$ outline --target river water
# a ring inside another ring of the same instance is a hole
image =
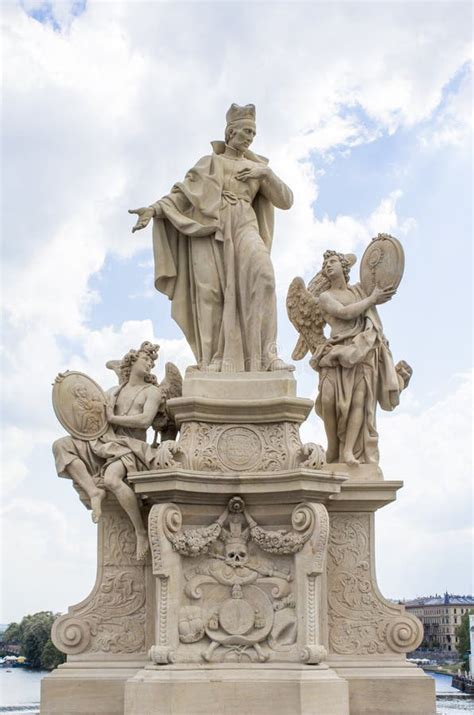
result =
[[[14,668],[10,670],[0,667],[0,714],[7,713],[11,715],[31,715],[39,713],[40,687],[41,678],[46,675],[48,671],[32,670],[24,668]],[[437,696],[437,715],[458,715],[462,713],[474,713],[474,697],[465,695],[451,687],[451,676],[427,673],[435,679]]]

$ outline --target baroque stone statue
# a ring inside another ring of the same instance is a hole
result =
[[[174,365],[168,363],[166,379],[159,385],[155,376],[151,372],[158,355],[159,346],[145,341],[137,350],[131,350],[119,361],[110,361],[107,365],[119,375],[119,385],[104,394],[97,384],[81,373],[69,372],[59,374],[54,384],[53,401],[57,416],[71,435],[54,441],[53,449],[58,475],[70,477],[90,502],[93,522],[98,522],[102,513],[102,503],[108,490],[112,492],[132,522],[137,540],[136,559],[143,559],[149,547],[147,534],[137,497],[125,480],[127,472],[153,469],[159,461],[159,449],[146,442],[146,430],[153,425],[159,430],[167,430],[167,437],[172,427],[166,412],[166,399],[181,394],[181,385],[175,374],[180,372]]]
[[[169,715],[180,713],[241,715],[242,709],[261,715],[365,715],[368,711],[388,715],[434,713],[434,682],[404,658],[422,642],[422,623],[379,593],[374,572],[374,512],[394,500],[401,481],[385,481],[377,463],[376,403],[391,411],[413,372],[403,360],[395,366],[376,308],[393,297],[403,274],[403,249],[395,238],[379,233],[362,256],[359,284],[348,283],[355,256],[326,250],[321,270],[307,286],[296,277],[288,290],[287,311],[300,336],[292,357],[300,360],[310,351],[312,367],[320,374],[316,410],[324,422],[328,438],[327,467],[323,447],[301,441],[300,427],[315,405],[312,399],[297,396],[295,376],[275,352],[277,326],[274,275],[270,255],[274,207],[291,208],[292,193],[261,157],[248,151],[255,135],[255,107],[230,106],[224,142],[213,142],[213,154],[202,158],[168,194],[151,206],[131,211],[139,215],[134,232],[152,222],[157,287],[172,301],[172,314],[193,349],[197,364],[182,379],[178,369],[168,362],[161,384],[152,373],[159,347],[148,342],[106,365],[118,376],[118,385],[106,393],[85,373],[60,373],[53,386],[53,404],[57,417],[70,436],[57,440],[53,447],[58,475],[70,478],[97,523],[97,578],[91,593],[54,621],[51,640],[69,659],[42,682],[41,715],[72,712],[102,715]],[[148,428],[156,430],[153,445],[146,442]]]
[[[181,182],[175,184],[170,193],[148,207],[130,210],[139,216],[133,231],[145,228],[153,217],[153,241],[155,264],[155,287],[172,301],[172,316],[180,327],[193,351],[199,368],[218,372],[265,371],[293,369],[278,358],[276,351],[277,321],[274,272],[270,256],[273,233],[273,208],[289,209],[293,202],[292,191],[272,172],[267,159],[248,150],[256,135],[255,108],[252,104],[241,107],[233,103],[226,115],[225,141],[212,142],[213,153],[200,159]]]
[[[319,390],[315,407],[317,414],[323,419],[328,441],[326,459],[328,463],[345,463],[352,466],[361,463],[378,463],[379,457],[376,424],[376,402],[385,410],[393,410],[399,403],[400,392],[408,385],[412,372],[411,367],[404,361],[394,364],[376,307],[390,300],[394,296],[403,271],[403,255],[401,244],[391,236],[380,234],[372,242],[363,257],[361,269],[361,283],[349,285],[349,273],[357,258],[352,254],[344,254],[331,250],[325,251],[322,268],[306,287],[301,278],[295,278],[290,285],[287,298],[288,317],[301,335],[291,357],[296,360],[302,359],[309,350],[312,354],[310,364],[319,374]],[[323,331],[326,324],[331,327],[330,337],[326,338]]]

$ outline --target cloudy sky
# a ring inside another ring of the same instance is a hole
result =
[[[471,8],[459,2],[303,2],[105,2],[27,0],[3,5],[3,157],[6,167],[2,183],[3,285],[3,605],[0,622],[8,622],[40,609],[62,611],[88,594],[94,582],[96,529],[69,481],[56,477],[50,445],[63,432],[51,408],[51,383],[58,371],[79,368],[108,388],[114,377],[103,365],[146,338],[160,343],[162,360],[174,360],[183,370],[192,357],[177,327],[170,321],[168,300],[153,290],[150,230],[132,235],[128,208],[149,204],[164,194],[209,147],[209,141],[223,137],[225,112],[232,101],[257,104],[258,132],[254,149],[270,158],[273,169],[295,190],[294,208],[278,213],[273,253],[279,293],[279,340],[282,354],[288,359],[297,336],[285,316],[284,299],[289,281],[298,274],[309,280],[319,268],[323,250],[329,247],[361,254],[376,232],[388,231],[403,241],[407,268],[397,296],[380,310],[395,359],[405,359],[414,367],[414,377],[396,413],[380,415],[381,464],[386,478],[405,480],[397,502],[377,514],[377,571],[381,592],[393,598],[444,592],[471,593],[471,520],[472,241],[471,67]],[[303,365],[297,365],[298,394],[315,396],[318,375]],[[314,414],[302,429],[304,439],[324,443],[323,427]]]

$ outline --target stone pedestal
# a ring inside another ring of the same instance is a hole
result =
[[[296,397],[296,384],[291,374],[207,375],[195,372],[186,376],[182,397],[167,403],[181,428],[177,446],[162,445],[160,468],[152,472],[138,472],[127,477],[149,513],[148,525],[151,551],[148,563],[140,565],[133,559],[134,534],[117,505],[110,503],[99,529],[99,576],[91,596],[57,621],[52,635],[57,646],[68,653],[68,662],[43,681],[42,714],[95,712],[110,715],[170,715],[226,713],[320,715],[435,715],[434,682],[406,661],[405,653],[417,647],[422,635],[420,622],[380,595],[375,581],[373,519],[375,510],[394,500],[401,483],[384,481],[380,471],[361,468],[349,471],[342,465],[324,466],[322,450],[315,444],[302,445],[298,428],[313,406],[311,401]]]
[[[347,683],[326,666],[316,666],[312,668],[288,668],[257,666],[251,668],[239,667],[223,668],[219,666],[188,670],[176,666],[166,669],[141,671],[127,683],[125,694],[125,714],[130,715],[143,715],[156,712],[196,715],[207,715],[211,713],[231,715],[240,715],[244,712],[253,715],[289,715],[293,713],[304,715],[331,715],[349,713]],[[161,702],[157,710],[157,698]]]

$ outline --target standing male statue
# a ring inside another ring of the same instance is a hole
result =
[[[153,240],[155,264],[155,287],[172,301],[172,316],[182,330],[195,355],[199,368],[212,371],[259,371],[293,369],[282,361],[276,353],[277,321],[274,271],[270,256],[273,233],[273,208],[290,209],[293,201],[292,192],[271,170],[266,159],[248,150],[256,134],[255,107],[251,104],[241,107],[233,103],[226,115],[225,141],[212,142],[213,153],[200,159],[180,183],[174,185],[170,193],[147,208],[129,210],[139,216],[133,231],[145,228],[153,217]]]

